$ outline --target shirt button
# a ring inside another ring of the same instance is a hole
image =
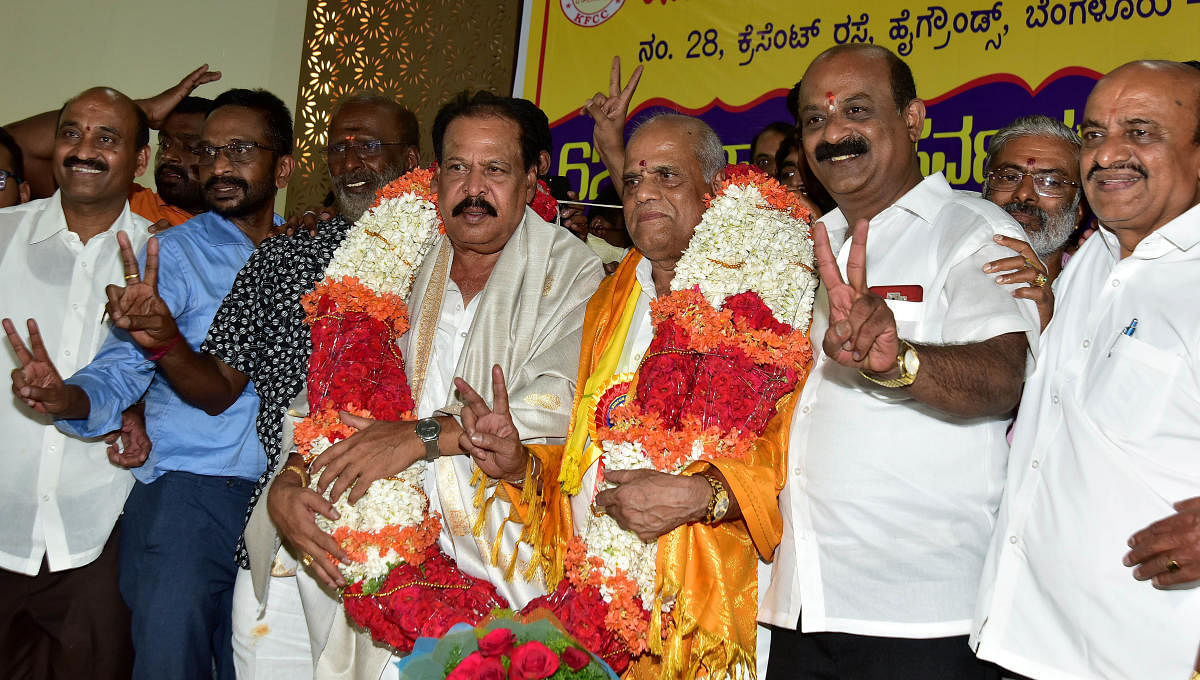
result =
[[[1039,465],[1039,461],[1035,459],[1031,463],[1031,467],[1034,469],[1038,469]]]
[[[1059,395],[1052,395],[1052,396],[1051,400],[1053,404],[1058,404],[1060,400],[1058,396]]]
[[[1015,535],[1009,537],[1009,543],[1012,544],[1016,544],[1018,539]]]
[[[40,499],[44,502],[49,502],[51,497],[47,494],[43,494]]]
[[[1084,339],[1081,344],[1084,349],[1086,349],[1090,347],[1090,340],[1086,339]]]
[[[79,305],[74,303],[72,305],[72,309],[77,310],[79,309]]]
[[[801,410],[803,414],[809,414],[811,411],[811,407],[807,405],[805,405]]]
[[[70,358],[71,354],[70,350],[64,350],[64,355]]]
[[[1120,283],[1119,279],[1113,279],[1111,282],[1111,286],[1115,288],[1115,287],[1119,287]]]
[[[466,337],[467,333],[466,331],[462,331],[459,333],[460,337]]]
[[[792,471],[794,475],[798,476],[803,474],[802,470],[803,469],[799,467],[795,467]]]

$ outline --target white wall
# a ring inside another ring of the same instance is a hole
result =
[[[294,112],[307,4],[306,0],[0,0],[0,125],[57,107],[74,94],[93,85],[109,85],[136,99],[158,93],[204,62],[223,73],[222,80],[201,87],[195,94],[212,98],[229,87],[262,87],[278,95]],[[152,185],[152,171],[139,181]],[[277,209],[283,208],[285,196],[279,195]]]

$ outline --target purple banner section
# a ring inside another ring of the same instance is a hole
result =
[[[1069,67],[1054,74],[1034,92],[1014,76],[996,75],[977,80],[927,102],[927,118],[917,147],[923,175],[941,171],[955,188],[978,190],[983,178],[983,167],[988,141],[995,131],[1023,115],[1042,114],[1062,121],[1069,127],[1077,129],[1087,97],[1100,74],[1086,69]],[[582,195],[592,199],[609,179],[592,146],[592,120],[585,116],[573,116],[551,127],[556,148],[551,173],[565,175],[574,188],[585,187]],[[769,96],[741,110],[732,110],[719,103],[698,115],[711,125],[721,138],[732,162],[749,162],[749,143],[756,133],[771,122],[789,120],[784,93]],[[651,101],[632,116],[626,130],[633,130],[638,123],[658,111],[671,110],[669,102]]]

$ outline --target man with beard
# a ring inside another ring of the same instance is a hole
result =
[[[108,286],[108,311],[116,327],[93,361],[64,382],[46,356],[35,357],[13,376],[18,395],[55,417],[60,430],[79,436],[93,436],[116,429],[122,410],[145,395],[147,432],[154,444],[147,462],[134,472],[137,481],[124,507],[120,546],[121,592],[132,612],[132,632],[135,650],[134,678],[209,678],[215,662],[218,677],[233,679],[230,624],[232,594],[237,568],[233,557],[250,495],[265,466],[264,451],[252,428],[259,401],[252,385],[244,385],[233,405],[216,417],[186,403],[177,392],[189,386],[171,380],[170,364],[186,359],[203,340],[217,310],[244,262],[280,219],[272,215],[276,192],[285,186],[293,170],[291,113],[278,98],[264,91],[233,89],[219,96],[206,119],[197,150],[205,200],[211,211],[148,241],[144,254],[144,281],[128,237],[120,236],[126,287]]]
[[[768,678],[993,678],[996,671],[975,658],[967,642],[976,591],[1003,481],[1008,417],[1020,397],[1027,349],[1037,344],[1038,321],[1034,305],[991,281],[981,267],[1004,253],[994,235],[1020,236],[1016,223],[994,204],[951,188],[940,173],[923,178],[915,151],[925,114],[908,66],[887,49],[869,45],[845,45],[826,50],[811,63],[801,82],[799,125],[808,164],[838,205],[813,231],[823,288],[815,307],[812,337],[823,339],[786,435],[791,471],[779,500],[785,529],[759,619],[773,625]]]
[[[132,659],[129,636],[129,612],[118,591],[117,519],[134,480],[119,458],[110,462],[100,439],[68,437],[54,428],[52,419],[27,400],[13,400],[0,411],[0,426],[7,444],[0,451],[0,498],[4,499],[4,520],[0,527],[0,678],[128,678]],[[109,332],[103,319],[105,285],[122,282],[117,233],[125,230],[138,247],[146,241],[148,221],[131,213],[126,199],[129,182],[149,163],[149,129],[137,106],[127,97],[106,87],[85,91],[65,104],[53,146],[54,171],[59,189],[54,195],[0,211],[0,289],[4,290],[2,315],[22,320],[38,315],[45,338],[30,324],[31,355],[7,318],[4,327],[19,351],[2,353],[3,369],[21,375],[22,364],[49,357],[71,372],[92,358]],[[0,169],[21,174],[20,166],[2,164]],[[51,376],[29,374],[36,384]],[[119,413],[110,430],[120,426]]]
[[[1124,64],[1099,80],[1087,100],[1080,128],[1082,186],[1102,228],[1082,245],[1055,285],[1060,307],[1041,342],[1038,366],[1027,382],[1015,430],[1004,498],[985,570],[973,630],[979,656],[1027,676],[1073,678],[1184,678],[1193,673],[1200,630],[1200,416],[1200,358],[1197,353],[1200,322],[1194,292],[1200,284],[1200,108],[1200,71],[1182,63],[1154,61]]]
[[[415,115],[393,99],[373,94],[355,94],[341,101],[331,117],[326,159],[338,212],[348,222],[356,222],[373,203],[377,193],[382,187],[419,164],[419,127]]]
[[[159,150],[155,157],[155,172],[156,192],[131,181],[128,196],[131,208],[134,213],[162,226],[175,226],[206,210],[197,176],[197,159],[192,150],[212,101],[203,98],[188,96],[196,87],[220,79],[222,73],[209,70],[206,63],[184,77],[179,83],[157,95],[135,102],[145,114],[151,129],[159,130]],[[24,152],[27,176],[34,198],[49,196],[56,187],[51,161],[55,129],[60,111],[48,111],[6,126]]]
[[[992,137],[985,165],[987,172],[982,189],[983,197],[999,205],[1019,222],[1029,243],[1001,236],[996,241],[1016,251],[1018,255],[989,263],[984,270],[989,273],[1003,273],[996,278],[1000,284],[1027,283],[1013,292],[1014,296],[1032,299],[1038,304],[1042,328],[1048,324],[1053,310],[1053,296],[1049,288],[1062,270],[1066,243],[1083,218],[1078,162],[1080,139],[1075,132],[1060,122],[1042,115],[1019,118],[1000,130]]]

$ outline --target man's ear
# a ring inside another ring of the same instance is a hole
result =
[[[919,99],[914,99],[907,104],[902,112],[902,117],[905,122],[911,142],[916,143],[919,139],[923,129],[923,125],[926,115],[926,110],[923,102]]]
[[[721,184],[725,181],[726,175],[725,169],[723,166],[712,178],[708,184],[709,184],[710,193],[715,196]]]
[[[536,164],[527,169],[527,174],[528,188],[524,202],[527,206],[533,199],[536,194],[538,178],[538,174],[540,166]]]
[[[148,168],[150,156],[150,147],[148,144],[140,148],[137,152],[137,161],[135,167],[135,177],[141,176],[146,170]]]
[[[31,196],[31,188],[29,183],[23,180],[18,186],[18,191],[19,203],[25,203],[29,201]]]
[[[408,147],[404,155],[405,173],[420,167],[420,154],[417,146],[413,145]]]
[[[283,155],[276,161],[275,178],[275,184],[278,189],[282,189],[286,187],[295,168],[295,159],[290,155]]]

